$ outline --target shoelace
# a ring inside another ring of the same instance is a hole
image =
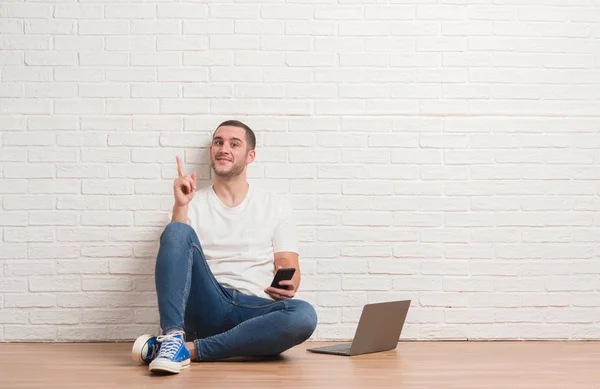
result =
[[[173,358],[183,342],[181,338],[175,336],[178,335],[182,335],[179,333],[168,333],[170,334],[158,336],[156,341],[162,343],[160,349],[158,357],[161,357],[171,359]]]

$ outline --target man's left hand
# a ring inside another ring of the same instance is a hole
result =
[[[285,281],[280,281],[279,286],[280,284],[281,288],[268,287],[264,291],[275,300],[290,299],[295,296],[295,286],[292,280],[283,280]],[[282,289],[286,287],[288,289]]]

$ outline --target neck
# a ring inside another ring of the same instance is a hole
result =
[[[229,207],[234,207],[242,203],[248,193],[249,187],[245,174],[240,174],[239,176],[228,178],[224,178],[216,175],[213,182],[213,187],[216,194],[225,205]]]

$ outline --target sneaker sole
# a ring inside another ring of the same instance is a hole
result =
[[[132,359],[136,362],[146,364],[149,364],[142,359],[142,351],[144,346],[152,336],[150,335],[144,334],[137,338],[132,348]]]
[[[162,358],[160,359],[155,359],[151,364],[149,368],[150,372],[158,372],[179,373],[183,369],[188,368],[190,364],[190,360],[189,358],[181,362],[176,362],[167,360]]]

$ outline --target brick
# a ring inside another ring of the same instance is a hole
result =
[[[129,226],[133,224],[133,217],[132,213],[128,212],[121,212],[113,211],[107,212],[89,211],[81,213],[81,225],[96,226]]]
[[[79,324],[81,315],[79,311],[75,310],[59,310],[45,309],[43,310],[34,310],[29,313],[29,319],[31,324]]]
[[[128,34],[130,31],[130,25],[129,21],[119,20],[113,20],[106,19],[102,20],[90,20],[85,22],[79,25],[78,33],[82,35],[115,35]]]
[[[201,36],[168,36],[157,36],[156,47],[158,51],[169,51],[192,50],[203,50],[209,48],[209,41],[207,37]],[[175,57],[166,65],[174,65]],[[171,58],[166,56],[165,55],[164,59]]]
[[[24,30],[24,21],[22,20],[4,18],[2,26],[0,26],[0,33],[7,34],[19,34],[23,32]]]
[[[58,198],[57,209],[88,210],[100,210],[108,208],[108,200],[106,197],[98,196],[90,196],[86,195],[85,197],[79,196],[62,196]]]
[[[23,278],[24,279],[14,278],[2,278],[0,281],[0,292],[5,293],[25,293],[27,290],[27,280]],[[0,323],[3,322],[2,314],[0,310]]]
[[[44,326],[38,325],[34,326],[12,325],[6,325],[4,329],[4,340],[33,341],[55,341],[56,339],[57,330],[56,326]]]
[[[75,226],[78,222],[78,216],[76,213],[56,212],[31,212],[29,215],[29,226]]]
[[[106,229],[94,228],[78,228],[76,229],[61,229],[57,230],[56,235],[58,241],[70,242],[79,242],[77,241],[85,242],[106,241],[110,233]]]
[[[79,291],[81,288],[81,282],[78,276],[72,276],[68,277],[56,277],[34,278],[29,278],[29,287],[30,291],[35,292],[64,292]]]
[[[104,17],[104,9],[103,5],[99,4],[57,4],[55,7],[54,18],[61,19],[67,18],[76,19],[99,19]]]
[[[89,309],[82,312],[81,321],[84,324],[128,324],[134,321],[134,313],[132,309],[113,309],[109,310],[103,309]],[[136,314],[141,309],[135,309]],[[144,321],[138,321],[142,323]]]
[[[131,291],[133,288],[133,283],[131,279],[126,277],[117,277],[113,276],[109,277],[92,277],[84,276],[82,279],[82,291]]]
[[[57,270],[58,274],[108,274],[108,261],[104,260],[96,260],[86,259],[84,260],[59,260],[57,263]]]
[[[27,324],[28,315],[27,312],[19,310],[0,310],[0,323],[5,324]]]
[[[55,306],[56,300],[56,296],[52,294],[32,293],[27,294],[7,294],[5,297],[4,308],[40,308],[51,307]]]
[[[53,228],[37,227],[31,227],[29,228],[4,228],[4,241],[9,242],[49,242],[53,241],[55,236]]]
[[[183,35],[189,35],[200,34],[198,35],[230,34],[234,34],[234,21],[220,20],[208,20],[198,23],[196,21],[184,20],[183,23]],[[155,34],[159,33],[164,34],[175,34],[179,33],[178,21],[157,21],[154,25],[140,26],[145,28],[140,33],[144,32]],[[246,31],[243,33],[252,33],[254,32]],[[254,22],[255,26],[260,28],[262,26],[257,26]],[[165,23],[173,23],[173,25],[167,24]],[[245,21],[238,21],[243,23]]]

